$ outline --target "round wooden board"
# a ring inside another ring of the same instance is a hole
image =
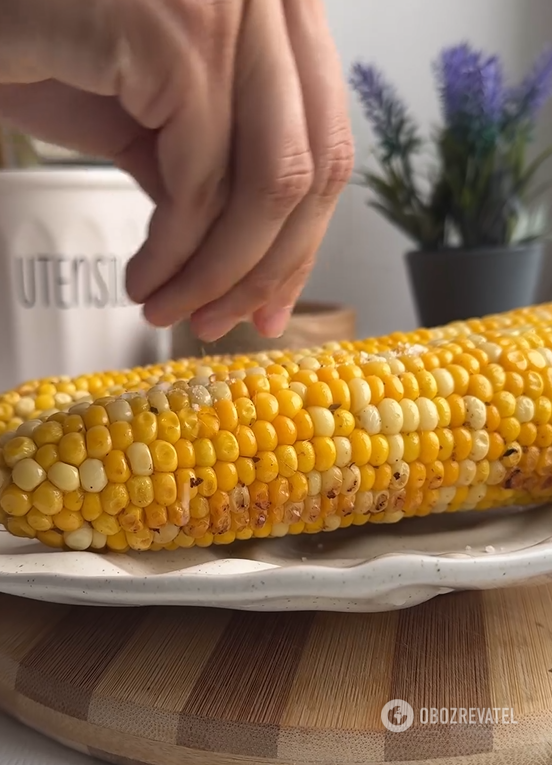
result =
[[[366,765],[370,763],[433,763],[440,765],[538,765],[552,760],[552,584],[533,587],[442,596],[416,608],[385,614],[246,613],[200,609],[122,609],[65,607],[0,595],[0,706],[23,722],[65,744],[112,763],[154,765],[268,763],[292,765]],[[414,711],[414,724],[399,734],[385,729],[380,712],[385,704],[394,699],[408,700]],[[454,724],[423,724],[423,708],[445,709],[457,718]],[[499,716],[494,725],[487,716]]]

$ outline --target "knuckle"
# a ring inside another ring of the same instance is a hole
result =
[[[327,148],[323,151],[317,159],[316,169],[313,187],[313,193],[324,199],[334,199],[348,183],[354,168],[354,144],[352,136],[348,128],[340,131],[338,135],[334,135],[331,141],[327,144]]]
[[[274,294],[278,286],[278,282],[272,274],[260,272],[252,276],[247,287],[247,292],[252,303],[254,302],[258,304],[266,303]]]
[[[301,151],[282,158],[278,164],[272,178],[262,191],[262,195],[267,203],[271,216],[278,218],[286,217],[302,200],[310,192],[314,179],[314,163],[310,151]]]

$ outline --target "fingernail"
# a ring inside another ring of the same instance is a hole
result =
[[[194,317],[192,317],[192,330],[199,340],[209,343],[214,342],[220,339],[232,329],[233,323],[226,318],[220,317],[207,317],[198,321],[194,321]]]
[[[265,336],[268,338],[281,338],[287,327],[292,311],[290,308],[285,308],[266,316],[260,316],[256,318],[257,329]]]

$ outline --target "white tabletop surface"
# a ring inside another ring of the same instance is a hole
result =
[[[100,765],[98,761],[67,749],[28,729],[0,713],[0,765]]]

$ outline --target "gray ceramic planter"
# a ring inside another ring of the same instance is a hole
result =
[[[498,313],[533,304],[536,300],[544,261],[544,248],[541,242],[521,247],[492,248],[473,250],[452,249],[437,251],[415,251],[407,253],[406,261],[410,283],[417,307],[419,322],[426,327],[438,326],[451,322]]]

